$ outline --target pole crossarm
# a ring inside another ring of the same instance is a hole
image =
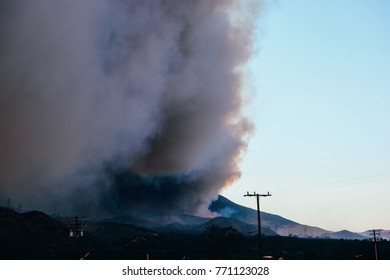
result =
[[[246,192],[248,193],[243,196],[246,197],[254,197],[252,196],[260,197],[264,197],[271,196],[273,195],[268,192],[266,193],[268,194],[257,194],[256,192],[252,192],[254,193],[252,194],[248,192]]]

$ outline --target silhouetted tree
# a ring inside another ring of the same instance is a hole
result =
[[[205,233],[208,239],[208,243],[209,247],[210,255],[211,258],[220,259],[225,259],[234,258],[234,254],[239,247],[240,239],[241,241],[242,236],[237,230],[232,227],[220,227],[216,225],[212,225],[206,229]]]

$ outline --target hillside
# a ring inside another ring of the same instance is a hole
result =
[[[135,226],[130,224],[116,222],[83,220],[82,224],[83,234],[77,238],[70,236],[69,222],[72,218],[52,217],[42,212],[36,211],[20,213],[10,209],[0,208],[0,259],[78,259],[82,258],[95,259],[184,259],[258,259],[257,240],[257,226],[246,223],[236,218],[220,217],[209,219],[205,222],[196,224],[171,223],[153,230]],[[319,238],[303,238],[278,236],[271,229],[263,228],[263,235],[264,254],[277,258],[292,259],[373,259],[373,243],[369,240],[362,240],[354,233],[344,231],[333,233],[329,236],[323,236]],[[390,242],[382,239],[378,244],[378,254],[381,259],[386,259],[390,254]],[[186,217],[191,221],[203,221],[204,217],[198,220],[191,217]],[[119,221],[129,221],[127,218]]]
[[[332,232],[319,228],[300,224],[291,220],[281,217],[281,216],[268,213],[261,211],[261,219],[262,227],[271,229],[273,231],[282,236],[314,237],[318,237],[323,236]],[[210,205],[209,208],[210,211],[217,213],[221,215],[228,215],[228,217],[236,218],[250,224],[257,224],[257,211],[253,209],[239,205],[222,196],[218,196],[217,200],[213,201]]]

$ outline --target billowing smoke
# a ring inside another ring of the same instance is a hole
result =
[[[224,187],[240,176],[237,164],[252,126],[242,115],[243,66],[253,53],[254,20],[259,8],[258,1],[163,0],[101,1],[53,1],[49,0],[23,1],[3,0],[0,4],[0,199],[23,203],[26,207],[49,208],[57,204],[58,208],[102,212],[125,211],[136,206],[162,210],[192,213],[199,211]]]

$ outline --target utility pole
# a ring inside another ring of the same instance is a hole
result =
[[[75,216],[73,217],[67,217],[67,219],[70,219],[74,220],[74,223],[69,223],[68,226],[70,230],[69,233],[69,237],[77,237],[75,238],[82,237],[83,235],[83,219],[87,218],[85,216],[81,217],[79,216]],[[80,221],[81,220],[81,223]]]
[[[376,229],[372,230],[371,231],[370,236],[373,236],[374,250],[375,255],[375,259],[378,260],[377,247],[377,242],[380,235],[380,230],[374,230]]]
[[[75,216],[73,217],[67,217],[67,219],[71,219],[75,221],[74,222],[68,224],[69,230],[69,237],[71,238],[75,238],[76,240],[76,248],[77,258],[79,258],[80,251],[79,240],[80,237],[83,237],[84,234],[83,229],[83,219],[87,218],[85,216],[81,217],[79,216]]]
[[[266,193],[268,194],[258,194],[254,192],[251,195],[248,191],[247,194],[244,195],[244,197],[256,197],[257,199],[257,212],[258,230],[258,248],[260,257],[262,260],[263,254],[262,256],[262,251],[261,234],[261,227],[260,208],[260,197],[267,197],[272,195],[268,192]]]

